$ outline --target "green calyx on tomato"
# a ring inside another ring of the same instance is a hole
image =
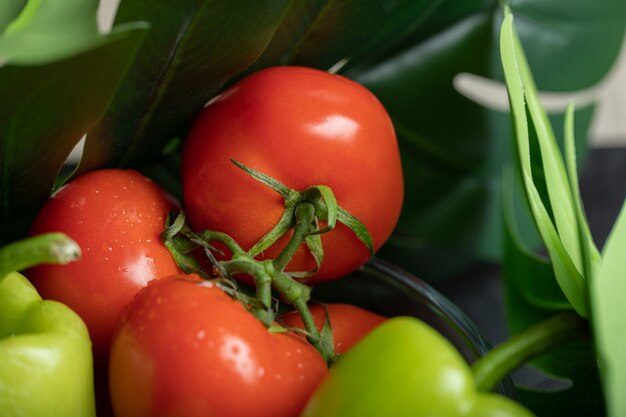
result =
[[[63,304],[53,301],[44,301],[27,278],[16,271],[41,263],[66,263],[78,259],[80,252],[78,245],[66,236],[58,232],[36,236],[13,243],[0,249],[0,358],[0,416],[60,417],[71,416],[95,417],[95,408],[91,344],[86,326],[77,314]]]
[[[338,222],[348,227],[373,255],[372,239],[366,227],[355,217],[339,206],[331,188],[323,185],[312,186],[300,192],[289,188],[271,177],[232,160],[235,165],[261,183],[273,189],[284,199],[285,209],[278,223],[246,252],[234,239],[225,233],[209,230],[194,234],[185,223],[183,211],[173,220],[169,220],[170,225],[162,234],[162,242],[172,253],[173,258],[184,272],[209,276],[196,259],[188,253],[201,246],[221,278],[226,279],[236,275],[252,276],[256,291],[255,297],[244,296],[235,290],[230,294],[241,300],[267,328],[272,327],[275,318],[271,290],[275,290],[285,302],[294,306],[301,316],[310,341],[330,365],[338,358],[333,347],[332,333],[328,324],[318,329],[308,307],[311,289],[298,280],[315,274],[323,263],[324,252],[320,236],[333,230]],[[287,266],[298,249],[303,243],[307,246],[316,261],[316,268],[311,271],[285,271]],[[288,242],[274,259],[255,259],[290,231],[292,232]],[[212,245],[216,242],[224,246],[231,255],[230,259],[218,261],[211,252],[217,249]]]
[[[289,213],[285,214],[285,198],[271,188],[262,186],[254,177],[233,165],[233,159],[253,168],[291,189],[301,191],[320,183],[332,189],[333,198],[321,187],[311,193],[322,193],[326,206],[332,198],[368,228],[374,253],[380,248],[395,228],[402,204],[403,182],[400,154],[392,122],[383,106],[369,90],[347,78],[311,68],[283,66],[260,70],[246,77],[227,89],[202,110],[185,139],[181,162],[184,204],[192,231],[213,230],[228,234],[247,252],[252,248]],[[284,270],[308,273],[316,269],[316,274],[298,278],[304,283],[311,284],[337,279],[357,269],[371,257],[371,250],[344,224],[338,221],[336,227],[320,236],[324,252],[323,263],[319,266],[307,245],[299,245]],[[277,259],[291,239],[290,233],[286,233],[259,254],[258,259]],[[334,216],[328,212],[329,222]]]
[[[306,285],[337,279],[358,269],[378,250],[394,229],[402,206],[403,180],[398,145],[392,123],[385,109],[371,92],[347,78],[305,67],[273,67],[253,73],[225,91],[202,110],[185,140],[181,161],[184,204],[189,226],[175,220],[171,225],[179,230],[166,232],[164,241],[182,270],[207,275],[191,254],[195,247],[204,249],[215,270],[224,278],[233,277],[256,285],[254,300],[242,300],[267,327],[273,326],[272,291],[298,311],[302,318],[309,340],[330,364],[336,359],[331,334],[326,325],[318,329],[308,307],[311,289]]]
[[[293,277],[302,278],[315,274],[319,269],[323,260],[323,250],[320,235],[334,229],[337,221],[347,226],[367,248],[371,256],[374,254],[372,237],[363,223],[339,205],[331,188],[325,185],[310,186],[303,191],[299,192],[288,187],[271,177],[253,169],[231,158],[233,163],[261,183],[268,186],[281,195],[285,202],[285,209],[278,223],[249,250],[248,254],[255,257],[274,244],[292,228],[298,229],[298,224],[306,223],[310,220],[303,214],[298,215],[297,207],[301,204],[311,204],[314,211],[314,218],[310,227],[303,227],[303,239],[316,261],[316,268],[311,271],[288,272],[287,274]],[[279,269],[284,270],[298,246],[296,239],[292,253],[283,250],[275,262]],[[324,222],[325,226],[320,229],[319,222]]]
[[[502,417],[531,417],[531,413],[513,401],[495,394],[478,392],[470,367],[447,339],[426,324],[415,318],[397,317],[388,320],[377,327],[359,342],[336,363],[310,400],[301,417],[355,417],[388,415],[399,417],[429,416]]]
[[[187,273],[196,273],[208,277],[198,260],[189,253],[201,246],[222,280],[237,275],[251,276],[256,289],[255,297],[244,296],[236,290],[229,292],[227,288],[223,288],[250,308],[254,315],[268,327],[272,327],[275,318],[271,293],[273,288],[285,302],[294,306],[301,316],[310,341],[330,365],[337,357],[333,347],[332,333],[328,324],[318,329],[308,307],[311,289],[297,280],[316,274],[322,264],[324,256],[321,235],[332,231],[339,222],[348,227],[373,255],[372,239],[366,227],[355,217],[339,206],[331,188],[323,185],[310,186],[302,192],[291,189],[273,178],[231,159],[234,164],[261,183],[273,189],[284,199],[285,209],[278,223],[246,252],[234,239],[225,233],[209,230],[194,234],[186,224],[183,211],[176,218],[168,220],[169,225],[162,235],[162,241],[170,251],[179,268]],[[298,249],[303,243],[307,246],[316,261],[316,268],[311,271],[285,271],[287,266]],[[274,259],[257,260],[257,257],[290,231],[292,232],[288,242]],[[212,252],[217,250],[212,244],[218,242],[232,254],[230,259],[218,261]]]
[[[274,327],[275,311],[272,301],[272,290],[276,291],[284,302],[294,306],[301,316],[306,328],[307,339],[318,351],[327,363],[331,364],[338,358],[333,348],[332,333],[325,326],[319,332],[307,303],[310,301],[311,288],[284,272],[285,259],[289,260],[289,253],[293,254],[294,248],[299,246],[316,225],[313,216],[313,204],[306,203],[296,206],[296,217],[301,220],[296,222],[296,226],[290,242],[276,259],[258,260],[239,246],[235,240],[224,233],[208,230],[197,233],[192,232],[186,224],[184,212],[180,212],[162,234],[163,243],[171,252],[179,267],[186,273],[201,273],[205,278],[212,275],[204,270],[193,253],[197,249],[201,248],[210,260],[218,277],[217,283],[226,292],[245,306],[268,328]],[[232,275],[245,274],[252,277],[256,290],[255,295],[251,297],[239,291]],[[212,252],[217,249],[211,245],[216,242],[222,244],[231,254],[231,259],[217,261]]]

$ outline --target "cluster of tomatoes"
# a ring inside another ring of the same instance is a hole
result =
[[[297,416],[328,371],[327,363],[304,336],[289,329],[305,327],[296,311],[285,314],[269,327],[251,313],[248,305],[225,291],[215,281],[183,273],[161,239],[168,213],[180,211],[182,207],[157,184],[133,170],[106,169],[85,174],[68,183],[49,199],[32,225],[31,234],[58,231],[66,233],[82,247],[82,260],[65,266],[42,265],[27,274],[44,298],[63,301],[81,316],[89,328],[97,368],[105,369],[114,416]],[[395,227],[402,203],[403,185],[398,147],[391,122],[381,104],[364,87],[342,77],[307,68],[276,67],[254,73],[225,91],[203,109],[185,141],[180,169],[184,193],[183,206],[191,231],[213,230],[225,234],[247,251],[282,219],[285,209],[285,198],[232,164],[232,158],[297,191],[320,184],[330,188],[341,208],[362,222],[370,233],[375,251],[383,244]],[[365,263],[371,253],[347,226],[340,223],[322,236],[323,262],[302,244],[290,258],[286,271],[316,271],[300,280],[309,285],[342,277]],[[326,308],[316,305],[310,308],[319,329],[326,319],[330,320],[336,353],[344,352],[384,318],[350,305],[331,305]],[[283,251],[293,233],[289,231],[255,258],[274,259]]]

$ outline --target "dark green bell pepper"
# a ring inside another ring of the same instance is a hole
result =
[[[448,340],[432,328],[415,318],[399,317],[391,319],[379,326],[339,359],[308,404],[301,417],[365,417],[369,416],[408,417],[461,417],[529,417],[533,415],[520,405],[509,399],[495,394],[478,392],[470,367]]]
[[[25,268],[41,262],[65,262],[76,258],[79,252],[75,243],[63,235],[52,234],[40,236],[15,243],[0,249],[0,416],[12,417],[95,417],[91,344],[86,326],[80,318],[68,307],[55,301],[44,301],[26,277],[12,270]]]

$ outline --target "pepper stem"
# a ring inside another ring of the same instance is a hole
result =
[[[486,392],[491,391],[501,379],[528,361],[566,342],[581,339],[588,335],[588,323],[574,312],[567,312],[558,314],[532,326],[486,353],[473,364],[472,368],[477,389]]]
[[[60,233],[47,233],[28,238],[6,245],[0,249],[0,280],[11,271],[19,271],[36,265],[45,263],[64,264],[80,259],[81,254],[80,248],[77,243],[64,234]]]

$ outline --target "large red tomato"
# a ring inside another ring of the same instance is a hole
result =
[[[228,233],[246,250],[275,225],[283,211],[283,200],[276,192],[255,180],[232,163],[231,158],[272,177],[293,189],[301,191],[310,186],[322,184],[331,187],[340,205],[363,222],[372,235],[375,250],[382,245],[395,227],[401,208],[403,193],[403,181],[398,147],[392,123],[381,103],[364,87],[343,77],[308,68],[296,67],[275,67],[254,73],[233,86],[218,97],[202,111],[187,137],[183,153],[182,170],[184,201],[192,227],[196,229],[212,229]],[[322,237],[326,257],[321,269],[309,282],[318,282],[338,278],[356,269],[369,258],[368,251],[347,227],[339,224],[336,229]],[[312,271],[315,265],[312,257],[303,246],[286,270]],[[284,237],[277,246],[266,251],[264,257],[275,257],[287,241]]]
[[[116,417],[157,417],[166,416],[189,417],[211,416],[230,417],[296,417],[327,372],[326,365],[321,356],[305,341],[296,335],[271,333],[239,302],[232,299],[212,283],[203,283],[183,275],[155,281],[139,293],[127,308],[111,349],[109,381],[113,407]]]
[[[88,326],[97,360],[106,358],[115,324],[125,305],[130,301],[137,291],[153,279],[174,274],[179,272],[171,256],[159,239],[159,234],[164,230],[166,213],[176,208],[175,202],[156,184],[135,171],[110,169],[91,172],[75,179],[63,187],[50,198],[38,214],[30,230],[31,234],[57,231],[66,233],[80,245],[82,252],[81,260],[63,266],[53,265],[42,265],[28,271],[28,276],[44,298],[58,300],[68,305],[81,316]]]
[[[328,304],[325,311],[323,305],[315,304],[309,307],[319,331],[325,322],[327,312],[333,335],[334,346],[336,353],[341,354],[346,352],[376,327],[384,322],[387,318],[352,305],[346,304]],[[305,328],[299,313],[295,311],[292,311],[287,313],[280,318],[280,322],[284,323],[287,327]]]

